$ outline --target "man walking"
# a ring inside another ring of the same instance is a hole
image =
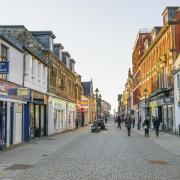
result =
[[[136,117],[132,116],[132,120],[133,128],[135,127],[135,118]]]
[[[143,127],[144,125],[145,136],[148,137],[149,137],[149,131],[150,123],[148,119],[147,118],[144,122]]]
[[[131,125],[132,121],[130,116],[128,116],[126,121],[126,125],[128,132],[128,136],[130,136],[131,132]]]
[[[138,123],[137,122],[138,130],[140,130],[141,126],[141,116],[139,116]]]
[[[117,128],[120,128],[121,130],[121,118],[119,114],[117,117],[117,120],[118,124]]]
[[[154,126],[156,133],[157,138],[159,135],[159,130],[160,122],[158,118],[159,117],[156,117],[153,124],[153,125]]]

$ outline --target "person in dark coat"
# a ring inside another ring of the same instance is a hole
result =
[[[148,119],[147,118],[144,122],[143,127],[144,125],[145,135],[147,137],[149,137],[149,133],[150,123]]]
[[[121,130],[121,118],[119,114],[117,117],[117,120],[118,124],[117,128],[120,128]]]
[[[132,135],[131,134],[131,126],[132,120],[130,116],[128,116],[126,121],[126,125],[128,132],[128,136]]]
[[[107,115],[105,115],[105,122],[107,125]]]
[[[141,126],[141,116],[139,116],[138,123],[137,122],[138,130],[140,130]]]
[[[132,120],[133,128],[135,127],[135,118],[136,117],[132,116]]]
[[[159,135],[159,130],[160,122],[158,118],[159,117],[156,117],[153,124],[153,125],[154,126],[156,133],[157,138]]]

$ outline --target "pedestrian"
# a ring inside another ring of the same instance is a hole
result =
[[[160,122],[157,116],[154,121],[153,125],[155,129],[156,135],[158,138],[159,134],[159,130]]]
[[[119,114],[117,117],[117,120],[118,124],[117,128],[120,128],[121,130],[121,118]]]
[[[136,117],[132,116],[132,119],[133,129],[135,125],[135,118]]]
[[[132,121],[130,116],[128,116],[126,121],[126,125],[128,132],[128,136],[132,135],[131,134],[131,125]]]
[[[78,129],[78,122],[79,122],[77,117],[75,121],[76,125],[76,129]]]
[[[105,115],[105,124],[107,124],[107,115]]]
[[[138,123],[137,122],[138,130],[140,130],[141,126],[141,116],[139,116]]]
[[[144,123],[143,123],[145,134],[146,137],[149,137],[149,131],[150,123],[148,119],[145,119]]]

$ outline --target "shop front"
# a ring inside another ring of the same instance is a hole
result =
[[[30,138],[33,138],[42,136],[46,136],[47,134],[47,99],[48,99],[47,95],[37,92],[33,91],[31,93],[31,102],[29,102],[29,113],[30,117],[29,121],[30,133]]]
[[[89,120],[90,115],[89,106],[89,99],[87,97],[83,96],[81,96],[81,100],[82,110],[82,126],[90,124],[89,123],[90,119]]]
[[[74,129],[75,127],[75,120],[77,115],[76,114],[76,104],[71,102],[67,102],[67,129]]]
[[[17,91],[19,87],[13,84],[8,83],[4,82],[0,82],[0,149],[3,149],[12,145],[22,143],[23,141],[23,124],[24,122],[23,113],[24,105],[27,103],[23,100],[22,100],[20,96],[18,96]]]
[[[48,125],[48,132],[49,136],[51,134],[59,133],[66,130],[66,101],[62,100],[63,99],[56,98],[52,96],[49,96],[48,101],[48,120],[49,118]]]
[[[173,130],[174,123],[173,120],[173,114],[174,108],[173,110],[174,105],[173,104],[174,100],[173,97],[164,97],[162,100],[162,116],[164,128],[165,132],[166,131],[172,132]]]
[[[82,114],[82,108],[81,101],[77,100],[76,101],[76,115],[75,124],[76,128],[80,127],[81,126]]]

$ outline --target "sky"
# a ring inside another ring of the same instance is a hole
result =
[[[117,95],[123,92],[125,83],[128,75],[128,68],[132,68],[132,52],[138,31],[141,28],[150,28],[162,25],[162,13],[166,6],[180,6],[180,0],[4,0],[6,1],[1,0],[0,20],[0,25],[25,25],[30,30],[34,31],[47,30],[51,30],[56,36],[55,43],[62,43],[65,48],[76,61],[76,72],[82,76],[82,81],[90,81],[92,77],[94,89],[98,88],[99,89],[103,99],[109,102],[112,106],[112,110],[117,109]]]

